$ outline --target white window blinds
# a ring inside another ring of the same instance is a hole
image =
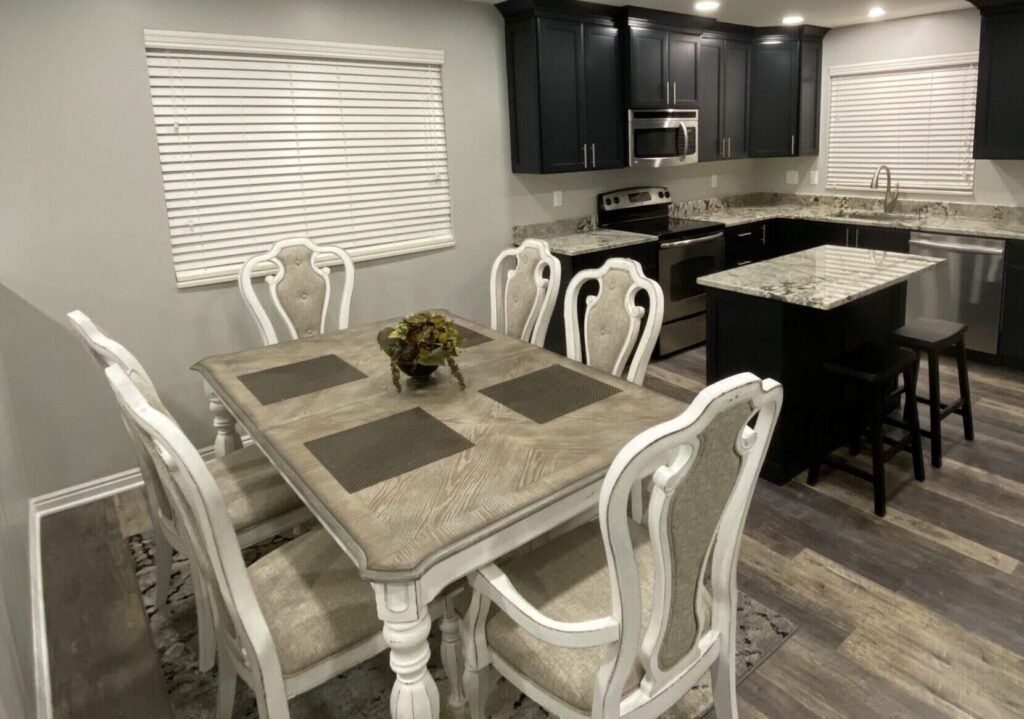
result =
[[[977,80],[977,52],[888,62],[831,67],[830,126],[828,144],[828,188],[866,189],[879,164],[887,164],[903,190],[951,193],[973,192],[974,180],[973,143]]]
[[[242,262],[283,238],[304,234],[319,243],[341,246],[357,261],[453,246],[442,95],[443,52],[190,33],[146,31],[146,51],[175,272],[179,287],[235,280]]]

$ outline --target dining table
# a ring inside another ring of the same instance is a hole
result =
[[[204,359],[193,366],[209,388],[220,452],[241,445],[234,423],[238,422],[372,587],[396,679],[391,694],[391,715],[397,719],[439,717],[439,692],[428,668],[432,602],[467,575],[596,508],[604,474],[621,448],[640,431],[681,414],[684,403],[442,310],[463,334],[465,344],[457,359],[465,384],[464,389],[444,365],[427,379],[402,378],[396,390],[389,361],[376,342],[385,321]],[[450,702],[462,702],[461,677],[455,676]]]

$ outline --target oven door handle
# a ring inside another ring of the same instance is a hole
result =
[[[659,246],[662,250],[691,245],[715,240],[724,238],[724,234],[720,232],[710,235],[663,243]]]

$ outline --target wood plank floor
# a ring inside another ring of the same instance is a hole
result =
[[[885,519],[874,517],[869,484],[826,469],[817,488],[808,488],[801,477],[781,488],[763,481],[757,488],[741,553],[739,584],[744,591],[799,623],[799,631],[739,686],[741,718],[797,719],[803,717],[1024,717],[1024,376],[1021,372],[971,364],[977,440],[965,442],[956,417],[945,421],[945,465],[938,471],[928,465],[925,483],[914,482],[908,455],[890,464],[890,508]],[[56,717],[167,717],[166,700],[122,538],[146,526],[144,505],[137,491],[46,518],[43,525],[44,577]],[[651,365],[646,383],[652,388],[688,401],[704,386],[704,352],[697,349]],[[956,372],[943,364],[943,396],[956,397]]]

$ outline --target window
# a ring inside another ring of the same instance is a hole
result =
[[[888,165],[902,190],[949,193],[971,193],[974,185],[973,143],[977,80],[977,52],[880,63],[831,67],[830,126],[828,144],[828,188],[866,189],[879,164]]]
[[[436,51],[188,33],[145,31],[146,51],[174,266],[178,287],[233,281],[245,259],[287,236],[306,235],[318,243],[341,246],[359,261],[453,246],[442,95],[443,52]]]

